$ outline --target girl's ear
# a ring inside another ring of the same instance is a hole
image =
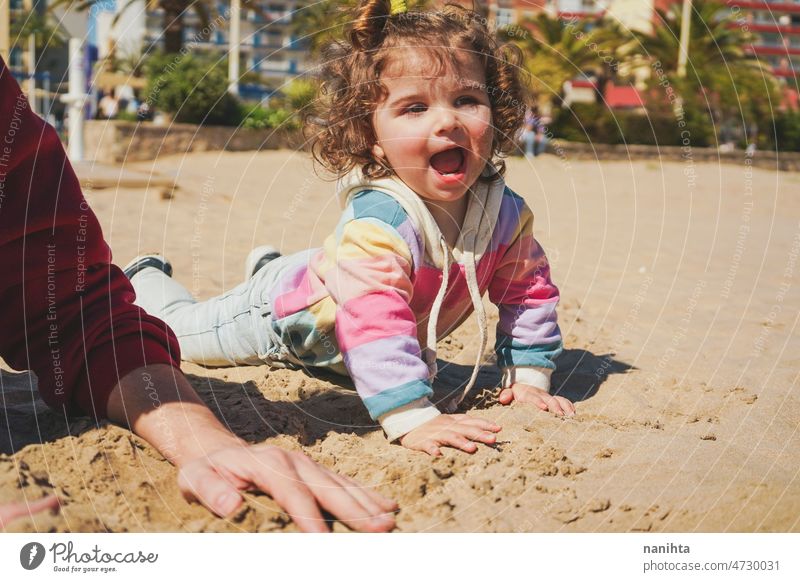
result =
[[[381,160],[385,160],[385,153],[382,147],[377,143],[375,144],[374,144],[372,148],[372,152],[376,159]]]

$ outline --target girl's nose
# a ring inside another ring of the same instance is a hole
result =
[[[455,130],[460,126],[460,122],[457,113],[450,108],[444,107],[437,110],[435,130],[435,135],[440,135],[449,133]]]

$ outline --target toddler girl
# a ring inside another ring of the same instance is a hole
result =
[[[546,256],[532,235],[533,215],[523,200],[504,184],[501,156],[513,150],[526,108],[517,51],[498,45],[478,14],[450,4],[440,11],[408,12],[401,1],[369,0],[358,8],[344,40],[331,44],[325,52],[318,115],[308,123],[315,159],[338,176],[338,195],[345,210],[336,229],[321,247],[282,257],[268,246],[253,250],[247,260],[247,281],[228,293],[200,303],[170,277],[171,267],[161,256],[139,257],[127,268],[142,307],[165,320],[178,335],[184,359],[210,365],[268,364],[325,367],[350,376],[371,417],[379,422],[389,439],[436,456],[444,445],[474,453],[477,442],[492,444],[500,427],[483,419],[440,412],[430,399],[436,368],[436,344],[476,311],[480,333],[478,360],[466,388],[439,406],[452,413],[474,383],[487,341],[487,323],[481,297],[486,291],[500,312],[495,349],[504,380],[500,402],[527,401],[558,414],[574,414],[570,401],[549,395],[550,377],[563,344],[556,320],[558,291],[551,281]]]

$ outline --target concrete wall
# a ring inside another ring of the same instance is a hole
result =
[[[591,144],[554,140],[548,144],[547,152],[557,155],[568,160],[605,160],[630,161],[634,160],[677,161],[702,163],[706,162],[738,164],[743,164],[745,159],[744,150],[736,150],[732,152],[721,152],[715,148],[705,148],[697,147],[685,148],[678,146],[619,145]],[[784,171],[800,171],[800,152],[778,152],[762,150],[756,152],[752,159],[752,167]]]
[[[281,130],[260,130],[175,124],[160,126],[147,123],[88,121],[85,130],[85,154],[87,160],[113,164],[128,161],[148,161],[160,156],[205,151],[248,151],[286,148],[301,149],[304,141],[300,133]],[[743,150],[723,153],[714,148],[684,148],[676,146],[614,145],[578,143],[555,140],[548,144],[547,152],[568,159],[684,161],[742,164],[745,158]],[[800,152],[787,152],[757,151],[752,160],[753,167],[785,171],[800,171]]]
[[[249,151],[266,149],[295,148],[303,142],[299,133],[280,130],[257,130],[228,127],[214,127],[175,123],[165,126],[156,126],[150,123],[141,123],[92,120],[85,124],[85,151],[86,159],[104,163],[118,163],[126,161],[141,161],[152,160],[159,156],[205,151]]]

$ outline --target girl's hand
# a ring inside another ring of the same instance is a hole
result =
[[[569,400],[563,397],[550,395],[548,392],[540,388],[520,383],[515,383],[509,388],[503,389],[499,394],[498,399],[501,404],[507,405],[514,401],[534,404],[544,411],[549,411],[559,416],[574,416],[576,411],[574,404]]]
[[[489,445],[496,443],[495,433],[500,431],[501,427],[491,422],[463,414],[442,414],[418,427],[400,438],[400,445],[410,449],[425,452],[433,456],[442,456],[439,446],[449,446],[473,454],[477,449],[476,441]]]

